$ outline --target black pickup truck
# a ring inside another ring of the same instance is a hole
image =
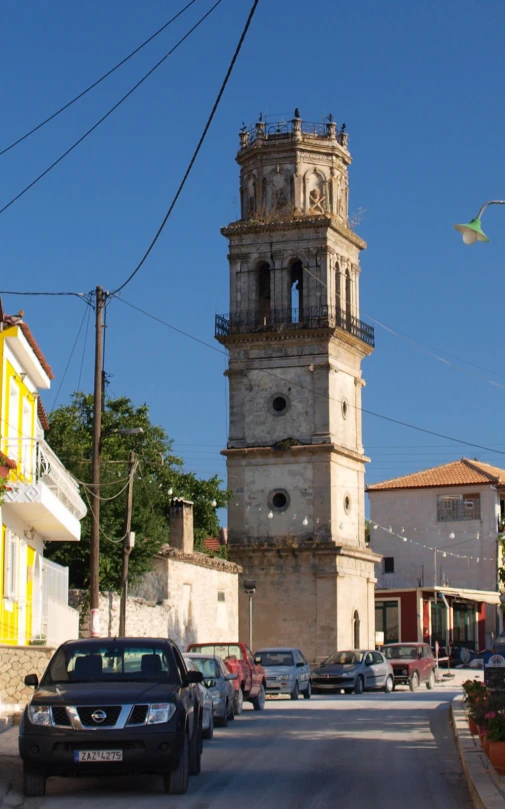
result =
[[[177,646],[169,640],[156,638],[131,638],[111,639],[97,638],[64,643],[55,653],[39,685],[37,675],[27,675],[25,684],[36,688],[32,699],[24,711],[20,726],[19,749],[23,762],[23,789],[26,796],[44,795],[47,776],[116,775],[146,773],[163,775],[165,793],[183,794],[187,791],[189,774],[199,774],[202,743],[202,712],[197,684],[203,679],[200,672],[188,671]]]

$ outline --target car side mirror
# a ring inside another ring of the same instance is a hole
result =
[[[192,684],[200,684],[204,681],[203,674],[199,671],[188,671],[186,677],[187,683]]]
[[[238,675],[235,673],[230,673],[226,675],[225,676],[225,680],[230,681],[232,681],[238,679]]]
[[[204,679],[204,684],[207,688],[211,688],[216,686],[216,681],[212,679],[206,679],[205,681]]]
[[[37,688],[39,684],[39,680],[37,674],[30,674],[25,676],[24,680],[24,684],[29,687],[32,687]]]
[[[302,661],[296,663],[296,667],[303,667],[305,665]]]
[[[262,660],[262,658],[260,655],[256,655],[254,658],[255,665],[256,664],[261,664]]]

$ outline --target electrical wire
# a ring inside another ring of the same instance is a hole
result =
[[[108,536],[105,533],[101,526],[100,520],[98,521],[98,525],[100,533],[104,539],[112,544],[119,544],[123,543],[126,537],[126,533],[119,539],[112,539]],[[96,518],[90,499],[86,490],[84,491],[88,503],[89,509],[94,521],[96,522]]]
[[[28,191],[33,187],[89,136],[93,132],[117,109],[148,79],[166,60],[203,22],[223,0],[218,0],[204,16],[178,41],[176,45],[165,54],[134,86],[88,130],[40,174],[21,191],[0,209],[0,215],[8,209]]]
[[[77,386],[77,391],[80,391],[81,381],[87,343],[88,334],[91,311],[91,308],[88,308],[87,314],[88,314],[86,325],[82,355]]]
[[[480,444],[451,436],[390,417],[362,407],[358,407],[350,402],[346,402],[348,406],[353,408],[357,411],[422,433],[453,442],[453,443],[480,449],[484,451],[505,456],[505,450],[496,449]],[[165,326],[182,334],[212,350],[222,354],[228,356],[227,352],[222,351],[192,335],[177,328],[157,317],[125,301],[121,298],[116,298]],[[299,388],[314,395],[333,401],[341,405],[343,401],[324,393],[316,391],[292,380],[289,380],[291,385]],[[263,373],[273,377],[285,383],[287,378],[266,369],[262,369]]]
[[[50,415],[54,410],[58,399],[60,394],[71,362],[83,327],[86,317],[89,316],[90,309],[84,310],[84,314],[78,329],[76,337],[74,342],[63,374],[58,388],[53,401],[52,406],[50,410]]]
[[[89,305],[91,305],[87,299],[90,293],[78,292],[54,291],[56,292],[36,291],[22,291],[0,290],[0,295],[9,295],[32,296],[74,296],[79,298]]]
[[[0,157],[24,141],[48,123],[53,120],[105,80],[121,67],[153,40],[169,26],[191,6],[198,0],[190,0],[190,2],[168,21],[118,63],[90,85],[52,114],[12,143],[0,151]]]
[[[111,293],[115,295],[123,290],[133,279],[142,267],[157,241],[163,230],[173,210],[189,176],[206,137],[227,85],[246,36],[259,2],[259,0],[254,0],[246,22],[222,84],[202,133],[192,157],[181,182],[162,222],[150,244],[138,264],[125,281]]]

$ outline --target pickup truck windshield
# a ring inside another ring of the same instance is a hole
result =
[[[224,660],[233,659],[242,660],[243,658],[241,648],[237,645],[212,645],[200,645],[197,647],[191,648],[191,651],[198,651],[198,653],[205,654],[214,655]]]
[[[84,682],[147,681],[178,683],[179,679],[175,662],[165,648],[107,643],[102,646],[77,645],[61,647],[51,661],[43,680],[44,684]]]

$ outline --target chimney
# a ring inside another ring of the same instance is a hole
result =
[[[173,498],[170,510],[170,546],[183,552],[190,554],[194,552],[193,506],[193,502],[185,500],[181,498]]]

